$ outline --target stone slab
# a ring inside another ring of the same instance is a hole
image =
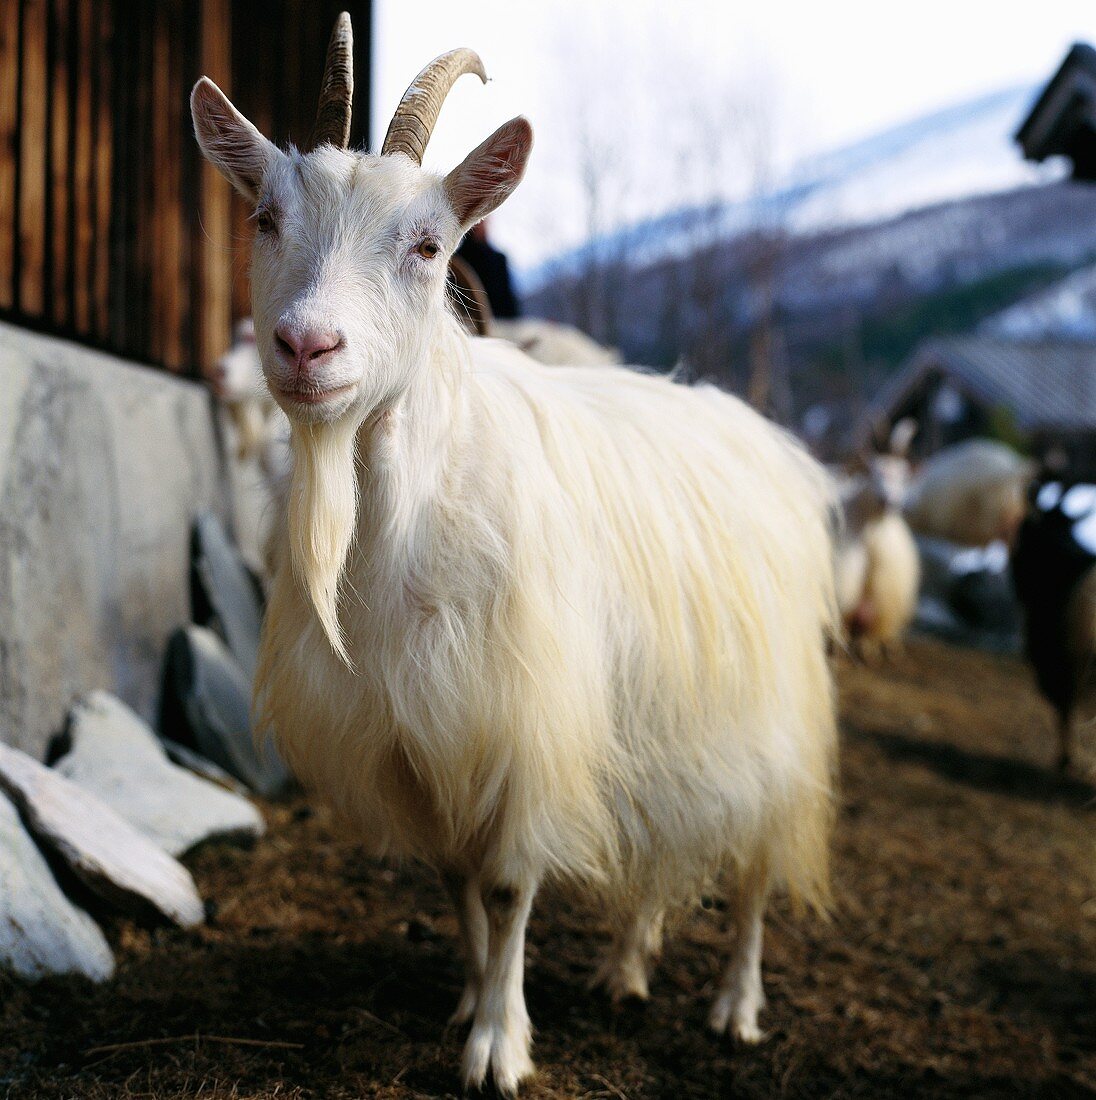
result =
[[[231,515],[226,463],[209,393],[203,387],[69,342],[0,323],[0,630],[0,738],[43,759],[73,700],[91,689],[107,687],[148,720],[155,714],[163,649],[173,629],[189,621],[190,532],[195,516],[204,512]]]
[[[204,921],[204,906],[187,869],[93,794],[19,750],[0,744],[0,787],[19,808],[22,817],[39,842],[57,854],[79,879],[97,894],[126,911],[140,915],[155,914],[188,928]]]
[[[224,789],[246,797],[247,787],[224,769],[210,760],[194,749],[165,737],[160,736],[159,740],[170,760],[181,767],[210,782]]]
[[[107,692],[92,692],[71,711],[68,734],[71,748],[54,766],[56,771],[93,793],[153,841],[175,857],[210,839],[254,839],[265,831],[262,816],[252,803],[171,763],[153,731],[130,709]]]
[[[14,804],[0,793],[0,967],[31,981],[52,975],[80,974],[98,983],[109,979],[115,970],[112,952],[101,930],[88,914],[71,903],[58,885],[45,859],[23,825]]]
[[[195,521],[193,536],[193,551],[195,579],[200,593],[194,605],[208,607],[229,649],[240,664],[249,682],[253,681],[257,667],[260,634],[263,610],[257,587],[239,551],[230,539],[221,521],[212,513],[204,513]],[[202,618],[196,615],[196,620],[202,623]]]
[[[219,636],[208,628],[192,625],[176,632],[169,643],[165,666],[165,677],[160,724],[161,732],[170,739],[192,745],[201,753],[243,781],[251,790],[268,797],[280,793],[288,784],[289,774],[269,737],[263,738],[262,748],[257,748],[251,730],[251,683],[238,662]]]

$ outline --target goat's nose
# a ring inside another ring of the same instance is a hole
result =
[[[307,369],[310,364],[337,350],[343,343],[342,333],[332,329],[309,328],[304,330],[278,325],[274,333],[276,347],[280,355],[303,370]]]

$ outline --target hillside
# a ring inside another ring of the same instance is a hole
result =
[[[1061,181],[1061,166],[1041,169],[1024,162],[1010,140],[1033,92],[1017,88],[917,120],[805,166],[781,188],[755,200],[726,207],[676,212],[590,244],[533,273],[526,298],[530,311],[576,323],[604,341],[621,347],[630,361],[666,367],[685,359],[693,371],[741,389],[759,344],[773,360],[787,390],[785,416],[823,399],[859,400],[878,385],[925,336],[964,331],[1049,287],[1096,257],[1096,188]]]
[[[877,223],[810,233],[746,234],[688,254],[640,265],[625,256],[572,275],[560,275],[527,299],[532,311],[577,323],[623,349],[629,361],[668,367],[684,355],[696,371],[740,388],[743,383],[748,342],[769,309],[797,406],[834,396],[835,371],[850,394],[876,386],[925,336],[964,331],[1088,263],[1096,254],[1096,188],[1064,182],[1022,188],[941,203]]]
[[[1038,91],[1026,86],[998,92],[903,123],[846,147],[801,163],[773,191],[712,209],[680,208],[639,222],[533,268],[519,271],[524,289],[531,294],[546,282],[584,268],[592,256],[627,253],[632,263],[647,264],[691,251],[697,228],[726,240],[778,224],[798,235],[878,222],[935,204],[1059,180],[1064,173],[1062,165],[1036,166],[1021,159],[1011,136]]]

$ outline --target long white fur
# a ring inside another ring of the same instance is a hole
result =
[[[254,316],[265,369],[275,393],[293,376],[271,344],[274,325],[322,323],[345,334],[345,348],[323,370],[324,386],[355,386],[319,413],[292,406],[294,470],[286,523],[281,527],[256,689],[261,710],[296,774],[333,804],[379,850],[423,860],[440,870],[459,908],[469,978],[456,1018],[473,1020],[462,1067],[466,1085],[480,1085],[488,1074],[505,1094],[532,1071],[522,980],[523,931],[535,891],[548,880],[597,898],[618,934],[609,988],[642,994],[663,911],[687,902],[712,878],[727,880],[743,945],[733,956],[712,1023],[748,1041],[759,1037],[761,912],[774,887],[821,907],[827,903],[835,733],[833,693],[824,650],[835,620],[828,478],[797,444],[734,397],[620,369],[543,367],[500,341],[468,339],[444,307],[443,275],[407,249],[419,231],[436,234],[450,252],[462,232],[440,181],[406,160],[322,149],[306,157],[267,150],[264,178],[243,180],[245,194],[278,204],[282,236],[256,245],[253,266]],[[258,153],[232,154],[230,114],[202,82],[195,91],[196,130],[207,154],[234,178],[251,172]]]

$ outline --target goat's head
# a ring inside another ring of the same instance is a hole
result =
[[[253,322],[251,318],[243,318],[236,323],[233,336],[233,344],[218,360],[208,378],[209,385],[221,400],[232,403],[260,397],[264,391],[260,364],[257,355]]]
[[[520,116],[503,125],[444,178],[422,170],[422,157],[443,102],[453,83],[466,72],[487,79],[477,54],[462,48],[439,57],[423,70],[402,97],[379,156],[348,150],[352,88],[350,16],[341,14],[331,38],[316,123],[308,151],[280,151],[248,122],[209,79],[200,79],[191,95],[195,132],[204,154],[254,207],[256,226],[251,273],[256,342],[269,389],[293,423],[294,464],[287,514],[293,568],[335,650],[349,663],[338,620],[339,580],[354,535],[357,510],[354,439],[361,423],[395,405],[419,373],[431,368],[430,343],[448,320],[445,302],[446,265],[462,234],[498,206],[521,180],[532,143],[531,127]]]
[[[443,314],[446,263],[465,231],[499,205],[520,181],[533,140],[530,125],[520,116],[503,125],[444,178],[421,169],[423,153],[447,92],[458,77],[469,72],[487,80],[479,57],[469,49],[454,50],[429,64],[406,91],[378,156],[348,149],[352,80],[350,20],[344,12],[332,34],[316,125],[308,151],[280,151],[248,122],[209,79],[201,78],[190,97],[195,129],[203,153],[253,206],[257,230],[252,253],[252,292],[256,339],[270,391],[292,420],[302,425],[361,420],[393,403],[426,361],[426,346]]]

